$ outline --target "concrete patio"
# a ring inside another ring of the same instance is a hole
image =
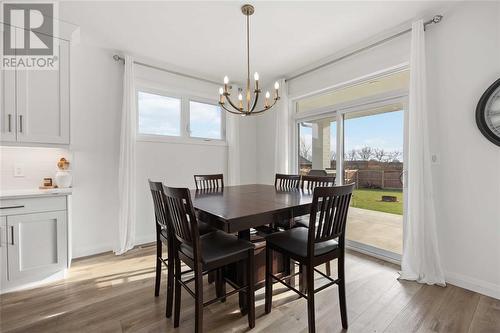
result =
[[[347,225],[347,239],[379,248],[399,254],[402,254],[403,216],[399,215],[351,207],[350,206]]]

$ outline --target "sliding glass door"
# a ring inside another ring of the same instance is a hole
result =
[[[402,251],[404,217],[404,187],[403,183],[405,147],[405,106],[404,99],[397,101],[381,102],[326,112],[321,116],[306,118],[297,121],[298,139],[298,171],[302,174],[332,174],[336,176],[336,184],[354,183],[355,187],[348,218],[346,237],[349,245],[364,251],[398,261]]]

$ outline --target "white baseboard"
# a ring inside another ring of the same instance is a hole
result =
[[[72,255],[73,259],[83,257],[99,254],[106,252],[113,251],[113,244],[103,244],[95,246],[80,247],[74,249]],[[138,245],[154,242],[156,239],[156,234],[147,235],[138,237],[135,242],[137,246]]]
[[[456,286],[476,292],[493,298],[500,299],[500,285],[485,281],[473,278],[456,273],[452,272],[445,272],[445,278],[446,282]]]
[[[135,243],[136,245],[140,245],[149,243],[157,241],[156,240],[156,234],[150,234],[152,235],[147,235],[138,237],[136,238]]]
[[[95,246],[91,246],[76,248],[73,251],[72,255],[73,259],[76,258],[84,257],[99,254],[106,252],[112,251],[113,249],[113,245],[111,244],[100,244],[102,245]]]

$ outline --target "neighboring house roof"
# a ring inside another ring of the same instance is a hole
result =
[[[299,164],[311,164],[313,163],[302,156],[299,156]]]

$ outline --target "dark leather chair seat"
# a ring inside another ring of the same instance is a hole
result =
[[[266,242],[273,247],[281,249],[294,254],[300,257],[307,258],[308,234],[308,228],[298,227],[281,232],[277,232],[266,237]],[[338,248],[338,242],[334,240],[330,240],[325,242],[315,243],[315,251],[314,255],[317,256],[330,252]]]
[[[208,233],[200,237],[201,255],[202,256],[201,260],[203,265],[203,269],[210,269],[210,267],[219,267],[225,263],[229,257],[233,263],[235,261],[235,257],[241,256],[241,259],[245,259],[248,255],[248,250],[254,248],[254,246],[251,242],[239,239],[233,235],[217,230],[216,231]],[[180,251],[190,258],[194,258],[192,247],[182,243],[180,246]]]

